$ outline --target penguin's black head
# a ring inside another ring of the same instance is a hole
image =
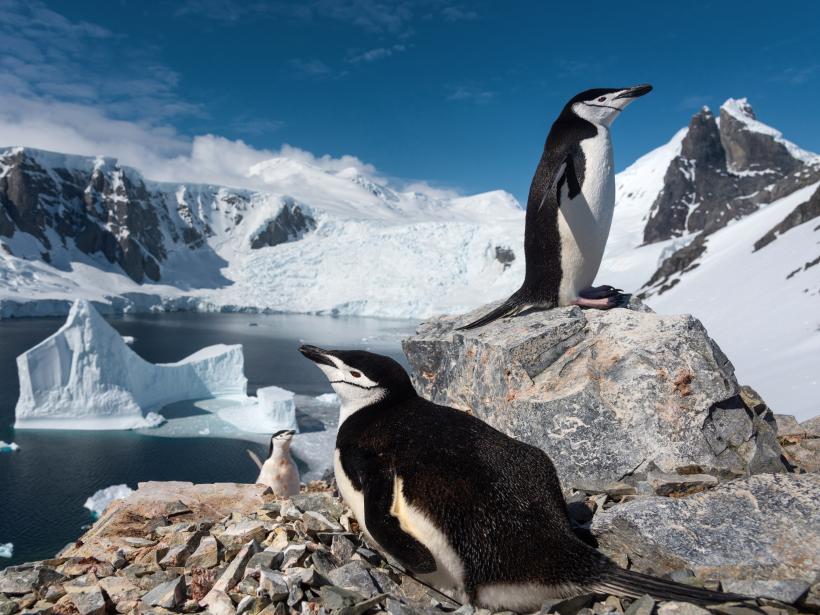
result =
[[[653,88],[648,83],[636,86],[624,88],[599,88],[587,90],[576,95],[564,107],[563,114],[573,114],[597,125],[609,126],[624,108],[634,100],[650,92]]]
[[[272,455],[275,446],[289,445],[296,430],[281,430],[272,434],[270,442],[268,457]]]
[[[415,391],[408,375],[402,366],[392,358],[360,350],[327,350],[304,344],[299,349],[303,355],[314,362],[324,372],[341,401],[343,407],[352,405],[360,408],[389,397],[397,399],[415,395]]]

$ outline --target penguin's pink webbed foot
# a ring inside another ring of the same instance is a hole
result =
[[[613,297],[598,299],[588,299],[579,297],[579,298],[575,300],[574,304],[582,307],[600,309],[604,310],[614,308],[618,303],[617,298]]]
[[[578,293],[578,297],[574,302],[577,306],[605,310],[616,307],[620,303],[623,296],[621,290],[608,285],[594,287],[590,287],[583,289]]]

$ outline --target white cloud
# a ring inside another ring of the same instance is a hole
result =
[[[395,54],[406,50],[406,46],[403,44],[395,44],[389,47],[384,47],[374,48],[352,56],[349,60],[352,63],[371,62],[389,57]]]

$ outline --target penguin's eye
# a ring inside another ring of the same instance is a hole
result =
[[[350,371],[351,376],[355,377],[353,378],[357,378],[361,377],[362,374],[360,372],[353,370],[354,371]]]
[[[599,98],[598,97],[598,102],[602,102],[606,100],[606,98],[607,97],[603,96]]]

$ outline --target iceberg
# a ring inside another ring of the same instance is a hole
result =
[[[125,484],[120,484],[107,487],[96,492],[85,501],[84,507],[90,510],[94,518],[99,518],[106,509],[114,500],[127,498],[134,491]]]
[[[326,393],[315,397],[316,401],[323,404],[334,405],[339,404],[339,399],[337,393]]]
[[[157,426],[163,419],[153,411],[173,402],[227,396],[246,396],[247,381],[243,373],[244,361],[241,345],[215,345],[204,348],[176,363],[153,364],[143,359],[131,349],[116,330],[107,323],[87,300],[78,300],[73,305],[65,323],[58,331],[17,358],[20,392],[15,411],[15,428],[54,429],[132,429]]]
[[[298,432],[295,408],[295,393],[276,386],[258,388],[256,397],[247,397],[237,405],[219,409],[217,413],[220,418],[241,430],[250,433],[271,434],[281,430],[290,429]]]
[[[5,543],[0,545],[0,557],[5,558],[11,558],[13,555],[13,543]]]
[[[13,442],[8,443],[0,439],[0,453],[7,452],[13,452],[19,450],[20,446]]]

